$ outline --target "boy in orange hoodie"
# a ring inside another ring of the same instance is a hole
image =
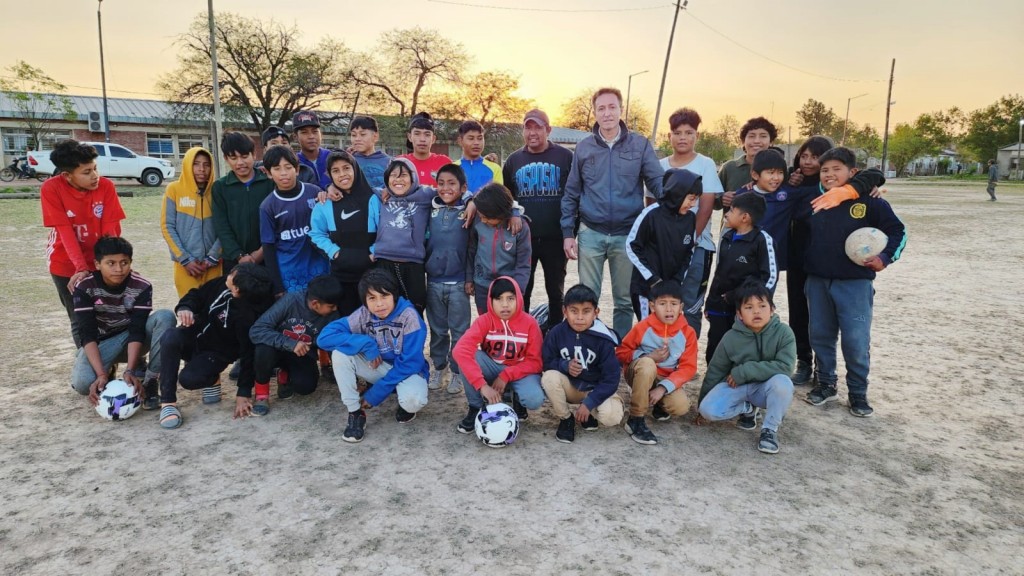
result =
[[[659,421],[666,421],[673,415],[683,415],[689,411],[690,403],[682,388],[696,374],[697,360],[697,336],[682,313],[682,288],[676,280],[665,280],[650,288],[651,314],[632,328],[616,350],[616,355],[624,368],[625,379],[632,389],[629,416],[624,427],[634,441],[643,444],[657,444],[658,440],[646,425],[645,417],[648,406],[653,405],[653,417]]]
[[[542,360],[542,335],[538,324],[532,316],[522,310],[523,300],[518,284],[509,276],[501,276],[493,281],[488,290],[487,313],[479,316],[457,343],[452,353],[457,364],[462,370],[469,409],[465,417],[457,426],[459,433],[468,434],[474,430],[475,419],[485,400],[489,404],[501,402],[507,386],[514,392],[513,406],[520,420],[528,419],[527,409],[540,409],[545,397],[541,384]]]

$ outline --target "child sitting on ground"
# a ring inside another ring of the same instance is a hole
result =
[[[738,416],[737,427],[746,430],[755,430],[757,409],[765,409],[766,413],[758,446],[759,451],[771,454],[779,452],[778,430],[792,400],[793,384],[789,376],[795,363],[796,345],[792,330],[778,318],[769,289],[755,280],[747,280],[732,296],[739,318],[721,340],[709,366],[702,385],[698,403],[700,414],[710,421],[726,420]]]

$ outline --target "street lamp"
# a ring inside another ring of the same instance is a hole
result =
[[[97,19],[99,35],[100,62],[101,66],[101,79],[104,125],[105,141],[110,143],[110,133],[107,96],[105,80],[105,71],[102,34],[101,10],[102,0],[98,0],[97,9]]]
[[[1019,119],[1018,155],[1017,158],[1017,164],[1018,180],[1022,179],[1021,174],[1021,147],[1022,135],[1024,135],[1024,118]]]
[[[649,72],[649,70],[645,70],[643,71],[628,75],[627,95],[625,113],[624,118],[627,123],[627,129],[629,118],[628,114],[631,92],[631,81],[634,76],[640,75]]]
[[[845,145],[845,139],[847,135],[847,130],[849,117],[850,105],[851,101],[858,98],[869,95],[865,93],[852,97],[848,98],[848,102],[846,111],[846,115],[844,123],[844,129],[842,138],[841,145]]]

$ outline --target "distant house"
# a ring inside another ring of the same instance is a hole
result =
[[[938,175],[953,174],[957,173],[957,167],[961,165],[961,160],[958,152],[954,149],[944,149],[937,154],[919,157],[910,162],[905,168],[905,172],[910,175]]]
[[[1004,177],[1016,179],[1020,179],[1019,171],[1022,169],[1021,156],[1021,152],[1022,148],[1020,143],[1015,143],[1002,147],[997,151],[996,160],[1000,175],[1000,177]]]

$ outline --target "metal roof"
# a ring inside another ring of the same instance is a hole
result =
[[[165,101],[122,98],[108,98],[108,107],[109,121],[117,123],[148,124],[165,124],[169,122],[191,124],[199,124],[204,122],[194,120],[184,121],[175,117],[173,104]],[[71,101],[78,120],[87,121],[89,112],[103,112],[103,101],[102,97],[66,95]],[[0,93],[0,118],[19,118],[18,110],[11,98],[5,93]]]
[[[550,140],[557,143],[567,143],[576,144],[591,134],[591,132],[559,127],[553,127],[549,137]]]

